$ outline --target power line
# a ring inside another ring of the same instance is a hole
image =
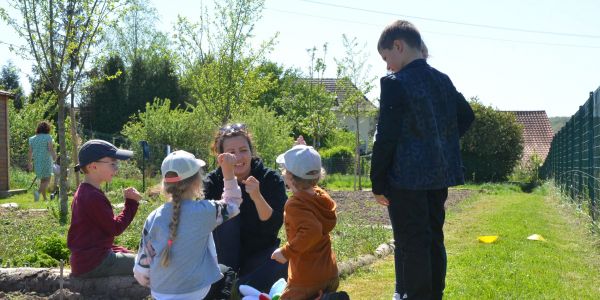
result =
[[[456,21],[439,19],[415,16],[407,15],[375,10],[354,7],[311,0],[300,0],[302,1],[319,5],[329,6],[333,7],[346,9],[366,12],[386,15],[403,17],[435,22],[459,25],[483,28],[510,31],[531,33],[563,36],[574,37],[593,38],[600,39],[600,35],[591,35],[571,33],[557,32],[533,30],[526,29],[480,24],[461,22]]]
[[[481,36],[460,34],[439,32],[423,30],[421,31],[435,34],[449,36],[454,36],[466,38],[485,40],[526,44],[530,44],[550,46],[566,47],[577,48],[600,49],[600,46],[595,46],[572,44],[567,44],[553,43],[518,40],[506,39],[485,37]],[[304,13],[290,11],[271,8],[265,8],[265,9],[279,12],[298,15],[329,20],[341,22],[371,26],[380,28],[381,25],[350,20],[344,19],[321,16]]]

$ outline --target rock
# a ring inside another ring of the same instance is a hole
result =
[[[10,209],[16,209],[20,206],[16,203],[12,203],[12,202],[10,203],[5,203],[0,205],[0,207]]]

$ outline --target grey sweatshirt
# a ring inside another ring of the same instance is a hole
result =
[[[161,254],[168,245],[169,233],[169,226],[172,217],[173,203],[167,202],[149,214],[144,225],[139,251],[135,259],[134,272],[150,278],[150,287],[152,291],[164,294],[182,294],[197,291],[210,285],[222,277],[217,262],[216,257],[209,249],[214,249],[214,243],[212,232],[216,227],[239,213],[239,207],[242,201],[240,189],[235,178],[231,180],[224,180],[225,189],[221,200],[205,200],[201,201],[189,200],[182,200],[179,221],[176,238],[172,242],[169,267],[161,266]]]

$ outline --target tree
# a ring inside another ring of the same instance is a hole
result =
[[[84,128],[91,131],[95,131],[108,134],[115,134],[120,132],[123,126],[129,119],[128,109],[124,109],[124,103],[127,103],[127,74],[123,60],[119,56],[115,55],[110,57],[105,63],[100,70],[96,68],[89,72],[89,85],[84,89],[84,93],[80,106],[81,121]]]
[[[213,123],[217,126],[227,123],[231,118],[233,111],[244,111],[264,93],[274,85],[274,80],[267,77],[261,77],[256,67],[263,60],[265,55],[272,47],[274,43],[274,38],[265,42],[255,51],[250,44],[254,24],[260,17],[264,4],[264,0],[227,0],[214,2],[214,18],[209,18],[208,13],[204,10],[198,23],[192,23],[181,16],[176,26],[176,43],[183,70],[182,83],[189,91],[192,102],[210,116]]]
[[[470,104],[475,114],[475,120],[470,128],[461,140],[461,151],[464,165],[466,170],[465,173],[466,178],[475,182],[494,182],[506,180],[520,160],[523,150],[522,126],[517,122],[514,114],[498,111],[492,108],[479,103],[477,98],[471,98]]]
[[[150,147],[150,171],[159,169],[164,156],[166,145],[170,145],[172,150],[180,149],[184,149],[204,159],[209,157],[209,145],[213,138],[213,132],[218,128],[211,125],[206,115],[198,111],[191,108],[184,109],[179,107],[171,109],[170,100],[155,99],[152,103],[147,103],[145,109],[134,116],[131,119],[123,128],[122,134],[130,140],[135,141],[132,145],[137,161],[141,161],[141,151],[140,146],[137,142],[143,140],[147,141]]]
[[[24,93],[19,81],[20,80],[19,73],[18,75],[19,70],[15,67],[11,60],[5,65],[3,66],[0,75],[0,88],[10,92],[14,95],[13,104],[14,102],[14,107],[18,110],[22,108],[24,104]]]
[[[327,50],[327,44],[323,44],[323,57],[316,57],[317,50],[316,46],[307,50],[310,58],[309,79],[297,79],[293,84],[294,88],[283,93],[283,97],[277,101],[286,113],[286,116],[294,126],[294,134],[301,134],[312,137],[312,143],[316,148],[320,147],[321,139],[332,131],[338,124],[335,114],[332,110],[335,103],[336,95],[326,90],[323,80],[323,74],[326,69],[325,58]]]
[[[152,7],[149,0],[129,0],[122,18],[107,29],[103,43],[104,52],[110,55],[119,55],[126,66],[131,66],[135,60],[140,58],[145,61],[154,57],[165,57],[170,55],[168,37],[163,33],[157,30],[155,24],[159,23],[159,15],[156,9]]]
[[[61,163],[60,190],[64,192],[60,194],[60,222],[64,224],[67,219],[68,203],[67,192],[67,172],[69,164],[66,153],[65,120],[65,98],[72,93],[75,85],[79,80],[92,47],[97,44],[100,33],[117,10],[120,0],[70,0],[62,1],[50,0],[46,1],[30,0],[9,0],[10,5],[17,10],[20,15],[20,20],[11,17],[5,9],[0,9],[0,15],[19,35],[26,40],[27,46],[18,49],[19,53],[34,60],[34,67],[44,81],[52,87],[53,93],[57,96],[58,104],[58,135]]]
[[[369,117],[374,115],[375,111],[373,106],[364,95],[368,94],[372,90],[373,86],[374,77],[368,77],[371,66],[367,64],[368,55],[364,51],[366,48],[366,43],[360,48],[356,37],[349,39],[344,33],[342,40],[345,52],[345,56],[339,60],[335,59],[337,66],[337,75],[338,79],[337,84],[345,96],[343,100],[339,103],[341,112],[354,120],[355,126],[355,162],[354,191],[357,187],[357,177],[358,179],[358,188],[361,189],[360,165],[360,119]]]

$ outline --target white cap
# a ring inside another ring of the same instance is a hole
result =
[[[284,168],[293,174],[304,179],[315,179],[320,177],[321,171],[321,158],[318,152],[313,147],[304,145],[297,145],[277,157],[276,162],[283,165]]]
[[[194,175],[199,172],[200,168],[207,164],[202,160],[196,159],[194,155],[188,152],[182,150],[178,150],[171,153],[163,160],[161,167],[161,171],[163,178],[164,182],[171,183],[178,182],[188,178]],[[173,172],[177,174],[177,177],[171,177],[165,178],[165,175],[169,172]]]

